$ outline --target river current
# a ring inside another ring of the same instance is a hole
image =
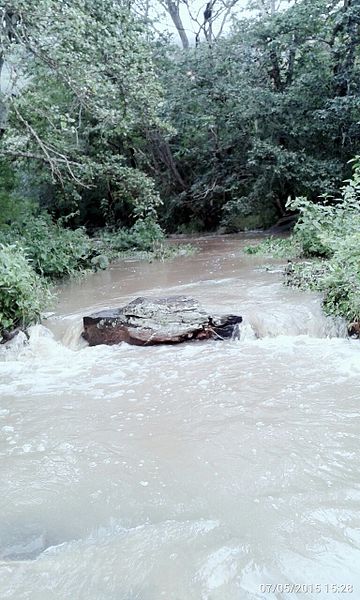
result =
[[[344,338],[344,325],[322,316],[320,297],[283,287],[280,262],[242,253],[242,236],[197,239],[199,253],[165,262],[144,262],[129,260],[112,266],[110,270],[61,286],[56,311],[46,322],[31,329],[29,343],[22,347],[20,337],[9,349],[0,351],[0,445],[1,474],[0,519],[0,600],[244,600],[306,598],[360,598],[360,455],[359,451],[360,383],[360,342]],[[168,347],[101,346],[90,348],[79,340],[82,316],[101,308],[120,306],[140,295],[160,296],[184,294],[198,298],[209,311],[243,315],[240,340],[198,342]]]

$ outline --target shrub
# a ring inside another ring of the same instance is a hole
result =
[[[360,220],[359,203],[352,194],[352,186],[350,185],[343,189],[343,194],[342,198],[330,204],[315,204],[309,201],[305,198],[297,198],[287,204],[292,210],[298,210],[300,214],[298,221],[294,229],[294,233],[295,239],[301,247],[303,256],[310,256],[331,257],[337,249],[338,243],[343,237],[360,230]]]
[[[162,243],[165,239],[164,234],[159,224],[151,218],[140,219],[129,229],[120,229],[113,231],[109,231],[101,232],[100,237],[103,244],[103,250],[114,258],[124,251],[132,250],[147,251],[154,251],[159,243]]]
[[[349,322],[360,321],[360,233],[347,236],[340,242],[337,250],[330,259],[316,260],[309,262],[302,262],[293,265],[291,271],[287,274],[286,283],[291,286],[323,292],[324,296],[323,306],[326,313],[331,315],[344,317]]]
[[[33,262],[35,270],[45,276],[53,278],[59,278],[67,275],[71,275],[80,270],[90,266],[90,261],[93,255],[93,251],[90,239],[82,228],[74,231],[63,227],[59,224],[53,223],[50,217],[43,214],[40,218],[35,218],[28,222],[23,234],[24,245]]]
[[[257,246],[251,246],[244,249],[249,253],[271,254],[275,256],[300,257],[311,257],[313,261],[294,264],[286,272],[286,284],[322,292],[324,296],[323,305],[326,313],[343,317],[349,322],[360,322],[360,164],[357,158],[353,178],[343,187],[341,198],[320,204],[314,204],[305,198],[298,198],[288,203],[289,208],[299,211],[299,217],[292,238],[286,240],[269,238]]]
[[[344,316],[349,321],[360,321],[360,206],[359,202],[360,194],[360,167],[357,160],[353,178],[343,187],[341,198],[331,204],[315,205],[303,198],[297,199],[290,204],[291,208],[297,208],[300,212],[300,217],[294,231],[294,239],[301,245],[303,256],[322,256],[329,259],[322,264],[298,265],[289,281],[300,286],[318,290],[324,293],[324,308],[328,314]]]
[[[50,299],[50,294],[47,285],[42,281],[40,277],[34,270],[23,249],[18,244],[6,245],[0,244],[0,339],[4,330],[16,328],[17,326],[24,327],[37,320]]]
[[[349,322],[360,321],[360,231],[353,234],[345,236],[341,241],[340,239],[338,248],[329,262],[328,269],[321,282],[321,287],[325,294],[324,303],[325,310],[330,314],[339,314],[346,318]]]
[[[46,277],[54,279],[71,275],[78,271],[91,266],[91,260],[94,256],[94,249],[90,239],[82,228],[74,231],[63,227],[58,223],[54,223],[48,214],[43,213],[36,217],[30,214],[25,221],[16,224],[1,233],[2,240],[11,241],[15,239],[23,246],[36,272]]]

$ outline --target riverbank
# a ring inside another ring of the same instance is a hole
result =
[[[360,338],[360,279],[359,264],[357,260],[358,250],[357,246],[349,248],[354,262],[340,262],[337,254],[330,258],[320,258],[313,255],[310,260],[304,256],[304,252],[295,233],[291,237],[284,239],[271,237],[257,244],[246,247],[245,253],[267,257],[287,259],[283,271],[283,283],[287,286],[321,293],[323,297],[322,305],[325,313],[331,316],[340,317],[346,319],[348,334],[354,338]]]
[[[323,295],[323,307],[326,314],[343,317],[347,321],[349,335],[360,338],[360,213],[359,209],[360,171],[358,166],[354,172],[354,178],[343,187],[341,198],[329,200],[321,204],[315,204],[304,198],[299,198],[288,203],[288,208],[298,211],[299,216],[292,235],[286,239],[271,238],[264,241],[257,246],[250,246],[245,250],[251,254],[261,254],[286,258],[288,262],[284,271],[286,285],[319,292]]]

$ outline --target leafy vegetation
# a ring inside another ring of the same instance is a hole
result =
[[[132,228],[128,229],[123,228],[115,230],[104,230],[100,232],[100,240],[105,252],[114,259],[118,254],[128,250],[153,251],[155,247],[165,241],[165,236],[158,223],[150,218],[142,220],[138,220]]]
[[[292,237],[287,240],[270,238],[257,246],[251,246],[245,249],[247,252],[270,254],[277,256],[308,258],[313,260],[296,262],[286,272],[286,284],[323,292],[324,296],[324,307],[327,314],[343,316],[349,323],[360,322],[360,165],[357,159],[353,178],[346,183],[339,199],[329,199],[323,203],[315,204],[304,198],[299,198],[288,203],[290,207],[299,211],[299,217]]]
[[[157,217],[166,231],[213,230],[222,225],[228,232],[269,226],[286,213],[287,197],[306,197],[313,202],[322,194],[337,195],[342,181],[351,174],[347,162],[360,151],[360,7],[356,1],[306,0],[274,3],[270,0],[252,0],[246,17],[234,11],[232,29],[223,30],[222,19],[230,14],[222,0],[214,14],[214,28],[208,21],[201,25],[195,48],[181,28],[180,11],[185,3],[192,19],[191,0],[187,3],[152,0],[148,2],[77,0],[70,2],[14,0],[5,11],[0,32],[1,67],[13,73],[12,82],[0,95],[0,124],[5,121],[0,140],[0,159],[22,176],[17,184],[57,218],[70,213],[75,215],[69,225],[97,229],[101,227],[131,227],[138,218]],[[151,29],[157,9],[166,9],[178,30],[184,49],[171,45],[167,36],[159,36]]]
[[[36,217],[30,216],[25,223],[16,223],[8,232],[3,234],[3,238],[17,238],[31,261],[33,267],[38,274],[53,279],[71,275],[80,270],[89,267],[93,252],[91,241],[83,229],[70,230],[63,227],[58,223],[54,223],[48,214],[44,213]]]
[[[2,36],[2,52],[10,67],[15,63],[18,81],[3,97],[3,104],[8,112],[7,127],[3,132],[0,156],[16,160],[16,165],[26,170],[27,185],[45,187],[52,197],[52,209],[61,213],[76,202],[83,221],[97,213],[100,221],[99,205],[106,206],[106,216],[116,218],[122,213],[133,213],[137,216],[153,211],[160,200],[152,182],[137,166],[134,156],[146,129],[161,126],[155,109],[160,101],[160,91],[155,75],[149,47],[143,40],[140,23],[134,21],[126,2],[83,0],[60,3],[55,0],[41,0],[37,2],[14,0],[4,21]]]
[[[59,222],[53,222],[49,214],[43,213],[35,215],[28,212],[25,220],[17,220],[12,225],[0,228],[0,242],[2,250],[0,254],[0,263],[3,280],[0,276],[0,293],[2,305],[0,312],[0,339],[2,330],[16,326],[24,326],[37,318],[51,296],[45,293],[51,280],[67,277],[86,270],[106,269],[111,260],[131,255],[139,258],[164,260],[179,255],[186,255],[195,251],[194,246],[182,244],[180,248],[176,245],[168,245],[159,224],[149,219],[138,220],[132,228],[113,231],[101,230],[98,237],[89,237],[83,228],[73,230],[66,228]],[[14,299],[19,295],[18,304],[14,304]],[[12,243],[15,238],[19,241]]]
[[[358,182],[349,183],[337,202],[343,181],[351,177],[350,160],[360,152],[360,5],[353,0],[278,0],[250,0],[244,14],[237,0],[216,0],[195,15],[195,1],[139,0],[78,0],[59,2],[55,0],[13,0],[2,7],[0,25],[0,241],[28,262],[41,277],[55,279],[87,268],[104,268],[119,253],[136,250],[164,258],[170,251],[164,243],[166,232],[233,231],[268,227],[293,211],[301,213],[294,236],[304,256],[326,258],[326,309],[356,316],[357,267],[352,246],[357,244]],[[165,11],[173,22],[182,46],[173,43],[166,31],[158,32],[157,22]],[[184,10],[194,29],[193,39],[183,25]],[[274,252],[275,244],[268,239],[266,252]],[[283,240],[282,254],[289,242]]]
[[[272,236],[263,240],[259,243],[249,245],[244,248],[244,252],[251,255],[260,255],[271,256],[277,258],[294,258],[298,256],[300,251],[300,248],[293,238],[288,237],[284,238],[274,237]]]
[[[10,330],[18,326],[22,327],[26,326],[35,320],[39,318],[41,312],[49,301],[50,297],[47,285],[34,270],[23,249],[15,244],[11,245],[6,245],[0,244],[0,341],[1,340],[5,330]]]
[[[298,199],[291,203],[291,207],[300,210],[300,217],[294,231],[294,236],[300,245],[304,256],[325,257],[327,260],[320,270],[318,264],[306,266],[305,268],[297,267],[297,282],[301,285],[307,285],[324,293],[324,307],[329,314],[338,314],[346,318],[349,322],[360,321],[360,165],[357,161],[353,179],[348,182],[342,190],[341,198],[322,204],[315,205],[302,198]]]
[[[0,265],[15,279],[21,275],[14,255],[22,266],[26,259],[34,272],[45,278],[56,279],[90,268],[106,268],[110,259],[127,249],[149,251],[164,237],[156,220],[155,209],[160,200],[153,181],[138,164],[137,157],[150,128],[164,129],[156,111],[161,99],[160,87],[154,72],[150,46],[145,40],[143,27],[133,16],[126,2],[101,2],[76,0],[70,4],[46,0],[37,3],[15,0],[4,7],[0,27],[0,75],[9,79],[7,85],[1,85],[0,104],[0,241],[12,247],[13,262]],[[34,286],[34,295],[29,292],[27,308],[20,319],[2,313],[0,329],[18,321],[26,323],[39,313],[35,291],[41,288]],[[84,224],[90,232],[102,226],[116,228],[116,233],[100,243],[89,237]],[[13,297],[12,290],[7,288],[10,301]]]
[[[164,260],[173,258],[177,256],[188,256],[196,253],[196,247],[190,243],[172,244],[168,243],[163,231],[158,223],[139,220],[131,229],[122,229],[114,231],[108,230],[101,230],[99,239],[95,241],[95,247],[111,260],[121,257],[124,258],[129,256],[139,258],[143,258],[150,261],[155,260]]]
[[[176,130],[176,134],[167,138],[152,138],[153,172],[165,203],[158,209],[165,228],[173,231],[195,222],[200,230],[216,229],[220,224],[229,232],[269,226],[288,212],[287,199],[304,196],[314,203],[323,194],[336,196],[343,180],[351,176],[348,161],[360,152],[360,5],[356,2],[330,2],[326,0],[303,0],[284,4],[280,11],[273,10],[274,2],[251,2],[254,10],[245,18],[236,18],[231,35],[224,36],[214,44],[203,44],[186,52],[173,50],[166,45],[158,55],[159,73],[165,94],[164,116]]]

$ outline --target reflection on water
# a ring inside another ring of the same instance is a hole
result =
[[[318,598],[330,598],[324,584],[354,584],[354,599],[360,595],[359,475],[360,349],[358,342],[342,338],[343,327],[321,316],[319,297],[283,288],[277,269],[265,270],[265,259],[241,254],[241,239],[231,237],[199,240],[202,251],[191,257],[150,264],[131,261],[62,288],[57,313],[44,325],[32,328],[29,344],[3,352],[0,368],[0,433],[1,471],[0,523],[0,598],[15,600],[231,600],[293,598],[295,594],[261,593],[260,584],[289,583],[322,584]],[[81,316],[101,307],[118,306],[140,294],[165,295],[178,293],[195,296],[210,310],[244,315],[239,341],[195,343],[169,347],[90,347],[79,343]]]

